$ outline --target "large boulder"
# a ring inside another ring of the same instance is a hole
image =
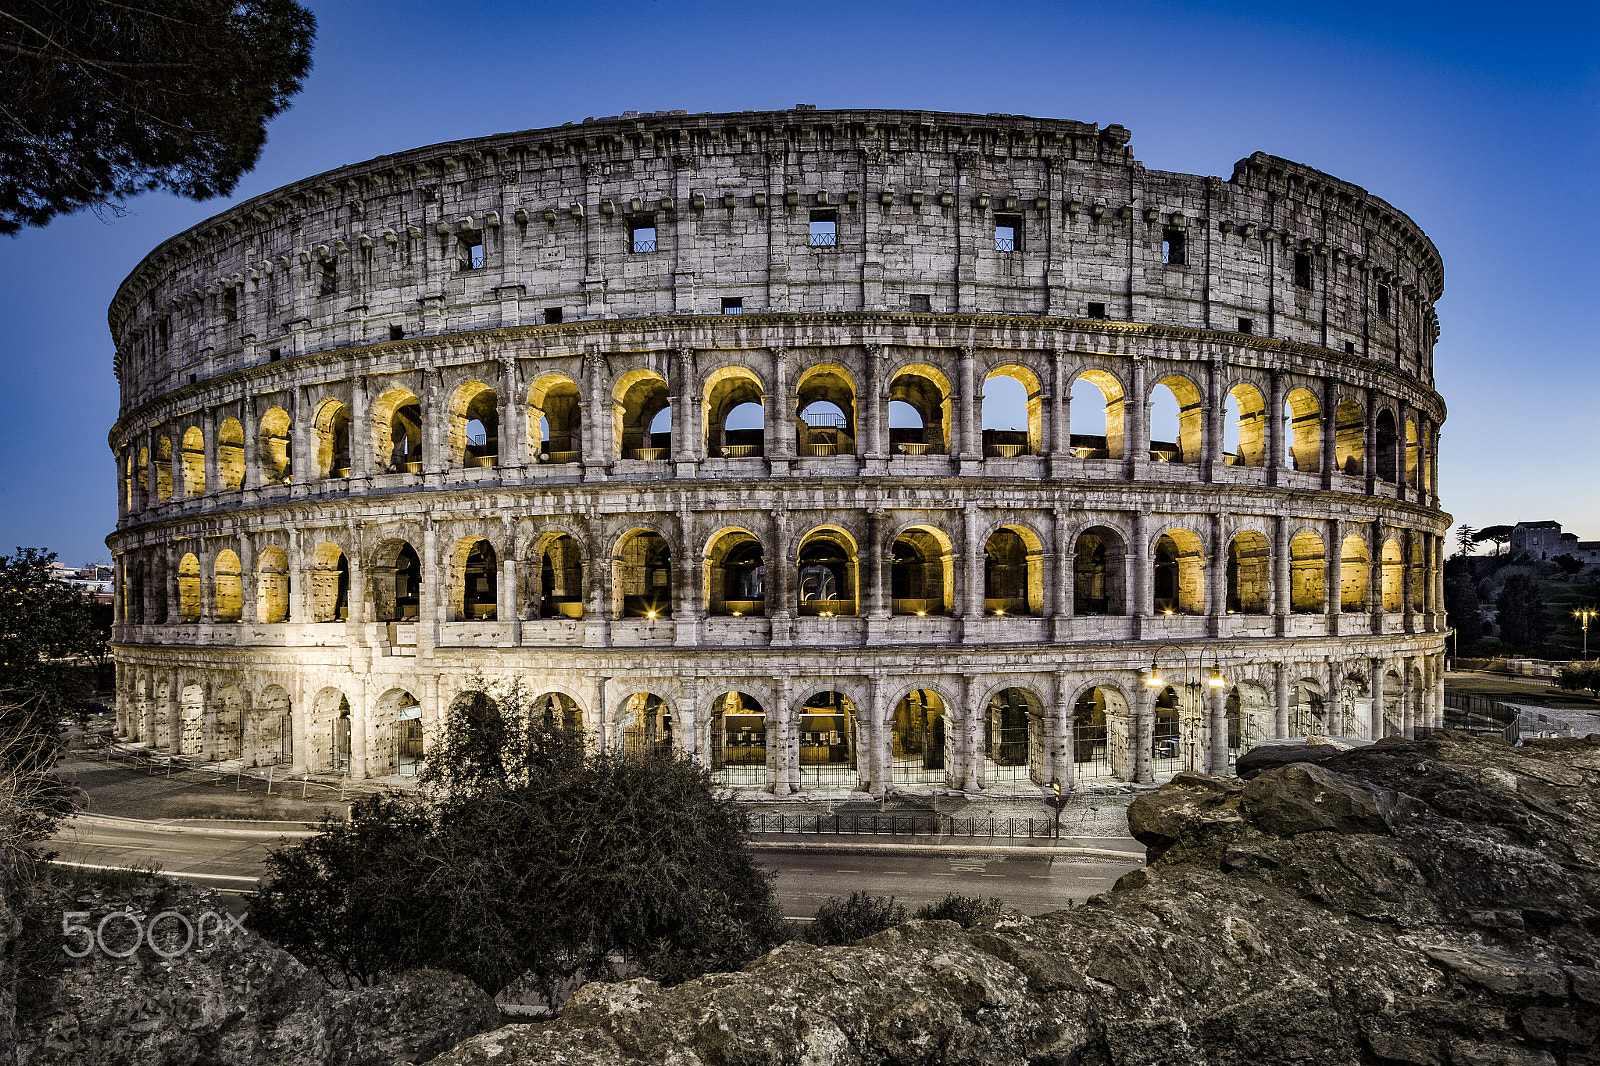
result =
[[[20,1066],[224,1066],[383,1066],[425,1060],[473,1034],[494,1028],[502,1020],[492,998],[460,975],[426,970],[404,973],[381,985],[348,990],[331,988],[292,955],[223,918],[214,916],[201,924],[204,940],[180,951],[187,936],[177,918],[159,922],[155,944],[173,956],[166,959],[147,943],[120,959],[95,951],[74,962],[57,955],[58,970],[37,988],[21,1034]],[[163,910],[182,914],[198,925],[202,915],[222,915],[225,908],[214,892],[194,884],[153,879],[132,887],[58,900],[60,910],[88,911],[90,929],[111,911],[132,913],[143,925]],[[106,938],[118,954],[129,947],[116,939],[133,925],[120,918],[108,923]],[[82,934],[68,942],[76,949]]]
[[[843,949],[787,944],[738,973],[709,976],[668,989],[645,980],[585,986],[551,1024],[510,1026],[471,1038],[434,1061],[435,1066],[790,1064],[1080,1064],[1436,1064],[1440,1066],[1596,1066],[1600,1033],[1600,740],[1536,742],[1515,750],[1498,741],[1442,733],[1425,742],[1385,743],[1261,770],[1249,783],[1187,774],[1132,805],[1129,824],[1150,849],[1151,863],[1076,910],[1035,918],[1008,912],[963,929],[949,922],[911,922]]]

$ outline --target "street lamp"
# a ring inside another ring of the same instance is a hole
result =
[[[1590,620],[1598,616],[1595,608],[1581,608],[1573,612],[1574,617],[1579,620],[1583,635],[1583,649],[1582,658],[1587,661],[1587,630]]]
[[[1192,665],[1187,650],[1169,643],[1156,648],[1149,670],[1142,671],[1145,686],[1159,692],[1168,682],[1160,676],[1159,655],[1169,648],[1180,656],[1183,663],[1184,687],[1189,690],[1194,701],[1199,704],[1201,688],[1210,689],[1211,699],[1210,715],[1212,738],[1212,749],[1205,768],[1208,773],[1226,774],[1226,711],[1219,697],[1227,682],[1220,665],[1220,653],[1215,649],[1200,648]],[[1208,671],[1205,667],[1204,658],[1208,649],[1213,656],[1213,665]]]

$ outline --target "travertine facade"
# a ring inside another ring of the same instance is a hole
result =
[[[126,279],[110,310],[124,407],[111,435],[123,510],[117,532],[119,717],[125,734],[185,753],[371,776],[411,772],[444,708],[467,687],[522,678],[543,707],[607,744],[689,748],[729,784],[772,790],[1021,788],[1212,767],[1259,738],[1315,731],[1370,736],[1431,726],[1441,715],[1443,533],[1434,457],[1445,406],[1430,385],[1442,264],[1414,223],[1358,186],[1258,153],[1223,180],[1145,170],[1121,128],[1022,117],[799,109],[773,113],[636,115],[435,146],[320,175],[245,203],[165,243]]]

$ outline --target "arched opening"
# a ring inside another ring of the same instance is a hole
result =
[[[854,383],[848,372],[836,364],[825,364],[809,368],[800,377],[796,386],[796,441],[798,456],[826,456],[854,454],[856,450],[856,412]]]
[[[154,624],[168,624],[171,607],[168,594],[169,562],[167,556],[163,553],[157,555],[150,565],[150,597],[147,602],[150,609],[148,621]]]
[[[928,689],[915,689],[897,703],[892,719],[891,781],[896,785],[935,785],[945,783],[950,745],[954,743],[954,736],[946,732],[946,705],[936,692]]]
[[[149,474],[150,452],[148,446],[142,446],[138,449],[137,460],[137,467],[133,475],[135,484],[137,488],[137,503],[139,507],[149,506],[150,500],[150,489]]]
[[[348,616],[349,573],[347,559],[340,548],[330,543],[325,543],[318,546],[313,555],[311,581],[311,621],[321,623],[346,621]]]
[[[540,588],[537,617],[580,619],[584,616],[582,559],[577,542],[564,532],[547,539],[538,557]]]
[[[948,454],[950,437],[949,380],[934,367],[918,364],[900,369],[891,380],[888,393],[889,449],[891,455]]]
[[[170,438],[163,436],[155,441],[156,457],[156,475],[158,499],[162,502],[169,502],[173,496],[172,463],[172,444]]]
[[[317,410],[314,420],[317,447],[316,464],[317,476],[321,478],[344,478],[350,476],[351,458],[351,421],[348,409],[339,401],[330,399],[323,402]]]
[[[1224,424],[1224,458],[1228,465],[1255,467],[1263,465],[1266,457],[1265,403],[1259,390],[1249,384],[1239,384],[1229,391],[1225,401]]]
[[[460,385],[452,394],[449,420],[447,424],[447,444],[452,467],[486,468],[495,466],[498,458],[499,417],[497,393],[481,382],[471,381]]]
[[[672,715],[670,707],[661,697],[654,694],[641,692],[629,696],[619,710],[618,719],[623,731],[625,755],[647,755],[668,753],[672,748]]]
[[[451,614],[456,621],[491,621],[497,618],[498,594],[498,569],[496,552],[490,543],[482,538],[467,537],[457,541],[452,556],[452,599],[458,599]]]
[[[1234,686],[1229,692],[1225,702],[1230,767],[1236,762],[1238,756],[1265,741],[1271,735],[1272,711],[1267,690],[1256,683],[1246,682]]]
[[[930,527],[913,527],[897,536],[891,546],[890,575],[892,613],[898,615],[925,616],[950,615],[954,607],[953,550],[948,538],[941,532]]]
[[[1394,413],[1386,408],[1379,412],[1375,421],[1376,476],[1386,482],[1394,483],[1397,479],[1398,444],[1398,435]]]
[[[1073,740],[1075,772],[1079,778],[1103,779],[1126,775],[1126,725],[1128,717],[1127,704],[1120,692],[1112,688],[1094,687],[1079,696],[1074,705]]]
[[[190,497],[203,495],[206,491],[205,444],[203,432],[199,427],[191,426],[184,433],[182,439],[182,454],[181,461],[184,495]]]
[[[828,617],[856,614],[856,556],[854,543],[840,530],[824,528],[809,532],[802,541],[798,552],[797,583],[798,607],[801,613]]]
[[[242,577],[240,561],[236,553],[228,549],[224,549],[217,554],[213,567],[213,583],[216,620],[220,622],[238,622],[242,615]]]
[[[627,535],[620,541],[614,561],[615,574],[613,587],[619,600],[616,607],[620,618],[671,618],[673,607],[672,564],[667,541],[654,531],[640,530]]]
[[[197,622],[202,618],[203,604],[203,593],[200,566],[197,556],[192,553],[185,553],[180,559],[177,578],[180,622],[189,623]]]
[[[983,613],[991,615],[1038,615],[1043,603],[1042,542],[1032,530],[1019,526],[1007,526],[995,531],[985,544]]]
[[[1155,701],[1151,741],[1151,752],[1154,773],[1175,773],[1186,766],[1185,747],[1186,735],[1192,730],[1184,728],[1197,717],[1190,698],[1181,697],[1178,686],[1168,685],[1163,688]]]
[[[1051,774],[1045,760],[1044,721],[1042,702],[1027,689],[1009,687],[991,696],[985,710],[985,780],[990,781],[1031,781],[1047,785]]]
[[[1266,537],[1258,531],[1242,531],[1230,541],[1227,568],[1226,610],[1230,613],[1258,615],[1269,613],[1270,549]]]
[[[373,778],[393,775],[414,776],[421,771],[423,760],[423,735],[420,703],[411,693],[403,689],[392,689],[379,698],[372,722],[366,772]]]
[[[671,458],[673,421],[670,409],[670,396],[665,379],[649,371],[635,371],[625,375],[618,383],[614,396],[622,406],[617,432],[618,455],[626,459],[652,461]]]
[[[1314,394],[1308,389],[1298,388],[1291,391],[1286,398],[1284,416],[1287,432],[1286,462],[1296,471],[1312,473],[1321,472],[1321,417],[1320,406]]]
[[[799,731],[800,785],[802,791],[810,789],[850,789],[857,784],[856,709],[852,701],[842,693],[830,690],[816,693],[806,698],[800,709]]]
[[[559,730],[573,734],[581,733],[584,727],[582,710],[571,696],[560,692],[546,692],[533,699],[531,706],[536,723],[548,730]]]
[[[128,564],[125,572],[128,574],[125,605],[126,620],[134,624],[146,624],[148,620],[146,605],[147,565],[140,562]]]
[[[538,462],[563,464],[577,462],[582,458],[581,406],[578,388],[570,379],[557,375],[547,375],[537,379],[530,385],[528,395],[528,428],[530,452]]]
[[[1073,559],[1074,575],[1074,615],[1127,615],[1125,548],[1122,538],[1114,531],[1104,527],[1093,527],[1080,534],[1076,542]]]
[[[1104,370],[1087,370],[1073,382],[1070,395],[1070,445],[1075,456],[1081,459],[1120,459],[1124,457],[1125,406],[1123,385],[1113,376]]]
[[[273,406],[263,413],[259,421],[258,446],[258,466],[263,484],[287,484],[293,479],[292,458],[291,421],[286,411],[279,407]]]
[[[228,761],[240,759],[243,746],[243,723],[244,700],[242,692],[235,684],[224,684],[211,696],[214,716],[213,750],[217,761]]]
[[[1029,368],[1015,365],[994,368],[984,381],[981,400],[983,453],[986,457],[1010,458],[1020,455],[1034,455],[1040,452],[1042,420],[1042,390],[1037,377]]]
[[[767,765],[766,726],[763,706],[756,698],[745,692],[730,691],[716,698],[713,704],[710,727],[710,768],[713,779],[719,785],[731,787],[763,787],[767,781]]]
[[[217,436],[217,455],[218,471],[222,489],[235,492],[242,487],[245,475],[245,459],[243,427],[237,419],[228,417],[219,424]]]
[[[384,392],[373,402],[371,420],[374,469],[386,473],[420,472],[423,459],[422,415],[419,400],[407,389],[393,389]]]
[[[751,370],[740,367],[725,367],[714,372],[707,378],[704,388],[704,428],[710,457],[746,458],[764,455],[763,390],[760,381]]]
[[[1343,541],[1341,555],[1340,579],[1341,589],[1341,611],[1345,613],[1357,613],[1369,610],[1368,594],[1370,578],[1369,553],[1365,540],[1358,536],[1346,536]]]
[[[1378,739],[1371,735],[1372,700],[1367,676],[1360,674],[1350,674],[1345,677],[1342,684],[1342,723],[1340,736],[1368,740]]]
[[[290,579],[286,554],[282,548],[270,546],[261,550],[257,564],[257,616],[260,623],[280,623],[287,620],[290,595]]]
[[[726,530],[713,539],[706,556],[706,584],[709,614],[715,616],[760,616],[765,614],[764,552],[760,540],[746,529]]]
[[[1381,577],[1382,610],[1393,614],[1404,610],[1403,595],[1404,565],[1400,544],[1395,539],[1387,539],[1382,546]]]
[[[166,750],[170,744],[170,725],[168,709],[170,689],[166,682],[158,682],[155,686],[152,698],[153,706],[151,717],[151,731],[152,747]]]
[[[407,541],[395,539],[383,542],[375,553],[372,571],[371,590],[375,620],[382,622],[414,622],[419,616],[422,577],[419,555]]]
[[[1386,671],[1383,678],[1382,736],[1404,736],[1404,710],[1402,684],[1399,674],[1393,671]]]
[[[1202,448],[1202,401],[1197,387],[1184,377],[1173,375],[1161,379],[1152,390],[1150,400],[1150,458],[1156,462],[1179,463],[1198,463]]]
[[[351,745],[352,711],[347,697],[338,689],[325,689],[316,697],[308,730],[309,750],[306,754],[306,767],[309,772],[349,773],[351,766]]]
[[[1335,412],[1335,470],[1346,475],[1359,476],[1365,474],[1365,420],[1362,406],[1353,400],[1345,400],[1338,405]]]
[[[1324,692],[1322,684],[1314,680],[1302,679],[1294,683],[1291,695],[1290,720],[1290,735],[1297,737],[1326,736],[1326,718]]]
[[[203,687],[198,684],[190,684],[181,689],[179,711],[180,744],[178,755],[200,755],[204,749],[204,723],[205,695]]]
[[[277,685],[266,688],[255,702],[246,717],[242,758],[250,766],[276,765],[293,763],[291,703],[287,691]]]
[[[1200,615],[1205,613],[1204,549],[1198,535],[1185,530],[1174,530],[1161,536],[1156,543],[1153,563],[1153,609],[1160,614]]]
[[[1325,582],[1325,551],[1321,537],[1309,531],[1302,531],[1294,536],[1290,545],[1290,608],[1293,613],[1323,613],[1326,609]]]

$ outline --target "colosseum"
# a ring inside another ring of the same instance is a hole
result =
[[[127,741],[199,759],[371,779],[415,774],[452,699],[512,685],[600,746],[689,752],[726,786],[764,793],[985,791],[1004,796],[1226,768],[1237,753],[1269,737],[1414,735],[1442,719],[1442,535],[1435,460],[1444,404],[1431,385],[1443,264],[1417,224],[1362,188],[1282,158],[1251,154],[1225,179],[1146,170],[1122,127],[1016,116],[799,108],[723,114],[641,113],[420,148],[312,177],[234,207],[160,245],[124,280],[109,311],[123,402],[110,436],[121,491],[116,533],[118,728]]]

